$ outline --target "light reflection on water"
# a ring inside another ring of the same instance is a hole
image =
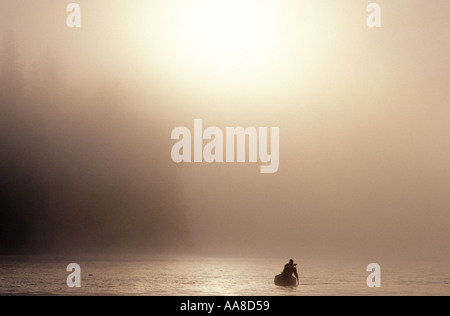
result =
[[[417,265],[413,267],[406,265],[382,264],[382,289],[369,289],[366,285],[366,279],[369,273],[365,270],[367,263],[333,263],[329,261],[311,262],[299,261],[300,286],[296,288],[286,288],[274,286],[273,277],[280,272],[285,264],[284,260],[248,259],[209,259],[201,258],[191,259],[113,260],[92,260],[46,259],[0,258],[0,294],[13,295],[17,294],[36,295],[113,295],[192,296],[292,296],[315,295],[448,295],[450,291],[450,276],[447,266],[427,265]],[[66,265],[72,262],[80,263],[82,271],[82,288],[69,289],[66,284]]]

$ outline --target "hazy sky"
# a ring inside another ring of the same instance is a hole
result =
[[[17,39],[25,72],[29,74],[47,53],[56,57],[67,90],[93,87],[103,78],[119,83],[124,90],[126,106],[161,121],[168,138],[160,140],[171,147],[170,131],[179,125],[193,128],[194,118],[202,118],[205,126],[273,126],[280,127],[280,170],[274,175],[259,174],[259,164],[199,164],[175,165],[170,162],[170,151],[153,153],[167,158],[168,166],[178,174],[188,215],[191,238],[199,254],[226,255],[255,255],[303,258],[310,257],[339,257],[417,259],[450,258],[450,124],[450,58],[450,4],[449,0],[419,1],[378,1],[382,9],[382,29],[371,29],[366,26],[366,1],[222,0],[116,0],[78,1],[82,9],[82,29],[70,29],[65,25],[67,0],[1,0],[0,5],[0,34],[12,29]]]

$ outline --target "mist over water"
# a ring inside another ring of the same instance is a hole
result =
[[[187,245],[186,210],[182,203],[177,176],[164,158],[164,153],[171,148],[164,143],[164,131],[158,118],[146,116],[126,107],[118,86],[108,81],[99,81],[95,90],[89,91],[84,90],[70,91],[59,80],[60,70],[54,59],[46,59],[35,65],[36,69],[31,75],[25,76],[20,58],[19,45],[12,32],[7,32],[4,39],[1,56],[1,121],[0,125],[1,141],[1,173],[0,250],[5,253],[71,253],[138,252],[153,252],[168,249],[181,249]]]
[[[83,9],[83,27],[74,31],[65,26],[65,1],[0,1],[0,83],[0,253],[129,253],[144,255],[165,252],[202,256],[259,257],[293,258],[360,259],[365,263],[387,260],[449,260],[450,203],[449,94],[447,85],[450,81],[448,3],[440,0],[426,8],[417,1],[380,2],[387,15],[382,29],[372,32],[365,28],[366,12],[350,1],[321,1],[311,5],[304,1],[285,1],[257,21],[271,23],[255,41],[253,29],[232,28],[243,49],[226,48],[237,40],[214,23],[212,28],[222,40],[217,44],[206,29],[213,19],[199,19],[180,1],[137,1],[135,6],[122,1],[78,1]],[[172,129],[178,126],[193,128],[194,119],[203,119],[204,126],[280,127],[280,169],[275,175],[260,175],[259,164],[174,164],[170,158]],[[229,10],[233,22],[246,19]],[[198,30],[197,37],[188,38],[191,30]],[[262,50],[254,49],[257,43],[265,43]]]

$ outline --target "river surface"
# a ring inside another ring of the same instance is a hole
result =
[[[77,260],[62,258],[0,257],[0,295],[137,295],[160,296],[298,296],[321,295],[450,295],[450,275],[448,264],[395,264],[378,262],[381,266],[381,288],[368,288],[366,281],[369,274],[366,270],[368,263],[357,262],[299,261],[300,286],[295,288],[285,288],[274,286],[273,277],[280,273],[284,265],[283,260],[263,259],[218,259],[206,258],[162,259],[131,259],[127,258],[113,259],[85,259]],[[78,263],[81,268],[81,288],[68,288],[66,280],[69,273],[65,269],[69,263]]]

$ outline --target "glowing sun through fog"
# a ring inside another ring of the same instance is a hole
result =
[[[224,84],[237,89],[244,86],[249,89],[273,88],[280,80],[289,76],[292,71],[303,64],[309,64],[315,53],[316,39],[320,37],[305,9],[299,10],[297,2],[288,1],[248,0],[169,0],[157,6],[152,2],[142,4],[141,15],[152,11],[153,17],[140,18],[140,39],[146,39],[141,43],[154,53],[165,71],[169,71],[183,81],[200,82],[203,86],[215,88]]]

